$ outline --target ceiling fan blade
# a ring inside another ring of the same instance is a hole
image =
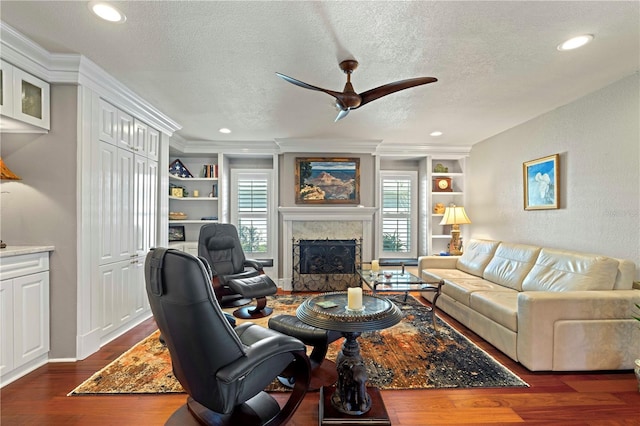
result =
[[[384,96],[409,88],[435,82],[438,80],[432,77],[420,77],[411,79],[403,80],[387,84],[364,92],[360,94],[362,100],[359,106],[360,107],[372,101]]]
[[[308,84],[293,78],[277,72],[275,74],[282,79],[293,84],[307,89],[319,91],[325,91],[324,89]]]
[[[334,121],[335,122],[336,122],[347,116],[350,110],[350,108],[346,108],[348,109],[340,109],[336,118]]]
[[[293,78],[277,72],[275,74],[282,79],[290,83],[298,86],[304,88],[317,91],[323,92],[329,94],[339,100],[341,95],[342,97],[342,93],[329,90],[314,86]]]

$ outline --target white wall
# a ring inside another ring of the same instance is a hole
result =
[[[468,226],[472,238],[485,238],[582,251],[629,259],[636,263],[636,279],[640,278],[640,94],[639,75],[636,73],[609,86],[495,136],[473,146],[469,162],[467,211],[473,223]],[[525,211],[523,205],[522,162],[560,153],[560,208],[556,210]]]
[[[53,245],[56,249],[50,255],[51,358],[74,356],[76,344],[77,264],[76,230],[77,192],[76,178],[77,164],[77,86],[51,85],[51,131],[47,134],[2,134],[1,152],[4,162],[23,179],[16,182],[2,183],[1,224],[0,232],[3,240],[9,245]]]

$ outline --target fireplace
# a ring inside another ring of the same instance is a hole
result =
[[[282,220],[282,273],[280,285],[283,289],[293,291],[297,290],[302,291],[308,290],[302,285],[293,283],[303,280],[317,279],[317,285],[323,288],[327,287],[321,280],[351,276],[351,274],[337,274],[331,275],[294,273],[293,245],[301,240],[322,240],[326,239],[339,240],[355,240],[361,243],[355,258],[370,261],[373,245],[374,225],[373,220],[378,208],[368,207],[306,206],[304,207],[278,207]],[[346,289],[346,284],[343,284],[341,290]],[[300,267],[296,263],[296,268]]]
[[[292,245],[292,271],[293,291],[340,291],[359,284],[356,268],[362,263],[361,248],[363,239],[337,240],[326,239],[322,240],[315,239],[313,240],[293,240]]]
[[[300,274],[322,274],[355,273],[356,259],[356,240],[327,240],[300,240],[297,244],[299,251],[299,268]],[[294,252],[296,245],[294,241]]]

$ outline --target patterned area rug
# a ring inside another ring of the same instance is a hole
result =
[[[384,330],[363,333],[358,339],[369,377],[368,385],[386,389],[464,388],[479,387],[525,387],[529,385],[443,321],[438,318],[438,331],[433,329],[431,312],[415,298],[409,297],[406,303],[402,303],[403,295],[388,297],[402,309],[404,319],[395,326]],[[157,339],[160,332],[156,331],[73,390],[69,395],[95,394],[152,393],[168,393],[183,392],[182,387],[172,374],[169,352]],[[294,314],[297,307],[307,296],[272,296],[267,303],[274,308],[274,315],[282,313]],[[334,361],[343,343],[341,339],[331,344],[327,357]],[[267,389],[273,391],[287,391],[277,381]],[[268,318],[257,322],[266,326]]]

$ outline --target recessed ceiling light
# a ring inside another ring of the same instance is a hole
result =
[[[116,8],[108,3],[102,2],[89,2],[89,9],[95,14],[102,19],[110,22],[117,23],[122,23],[126,21],[126,16]]]
[[[219,131],[221,133],[227,134],[231,133],[231,130],[227,128],[220,128]]]
[[[440,131],[434,131],[430,133],[430,136],[437,137],[442,135],[444,133]]]
[[[594,36],[589,34],[574,37],[558,45],[557,48],[558,50],[563,51],[575,49],[583,46],[593,40]]]

